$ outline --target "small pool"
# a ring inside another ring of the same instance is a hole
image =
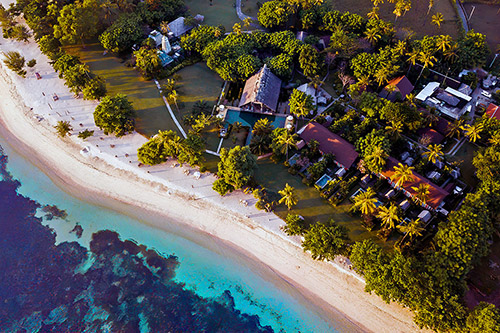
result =
[[[332,178],[329,175],[325,174],[314,184],[321,189],[323,189]]]
[[[291,157],[289,158],[288,162],[290,166],[292,166],[296,164],[298,159],[300,158],[300,155],[296,153],[297,154],[295,154]]]
[[[231,110],[227,110],[225,120],[229,124],[233,124],[236,122],[240,122],[244,126],[248,126],[253,129],[254,124],[260,119],[267,118],[272,126],[275,128],[284,127],[286,119],[286,117],[277,116],[271,115],[267,115],[256,113],[243,111]],[[249,136],[248,134],[246,145],[249,144],[252,136],[250,131]]]

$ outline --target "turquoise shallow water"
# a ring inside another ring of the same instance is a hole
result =
[[[0,138],[0,142],[9,158],[7,170],[22,183],[17,192],[34,200],[43,205],[55,205],[69,214],[65,219],[44,220],[44,222],[56,231],[58,243],[69,241],[75,241],[88,248],[93,233],[105,229],[117,232],[122,240],[129,239],[153,249],[167,257],[172,254],[178,257],[180,263],[175,273],[174,281],[185,284],[185,289],[192,290],[201,297],[206,298],[218,297],[228,289],[234,299],[235,309],[251,315],[257,315],[262,326],[271,326],[274,331],[295,332],[326,332],[349,331],[349,324],[340,318],[335,327],[321,318],[312,309],[293,297],[283,287],[284,283],[279,288],[265,277],[258,274],[241,259],[227,248],[211,243],[210,250],[186,238],[150,227],[137,220],[104,208],[95,206],[76,199],[59,189],[44,173],[18,154]],[[75,234],[68,232],[74,228],[76,222],[83,227],[82,237],[78,239]],[[193,239],[198,239],[193,234]]]

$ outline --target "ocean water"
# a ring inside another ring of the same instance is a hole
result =
[[[139,220],[78,200],[61,190],[43,173],[0,138],[2,149],[0,159],[0,250],[2,254],[0,262],[0,332],[82,331],[95,332],[161,332],[166,331],[205,332],[328,332],[349,331],[355,328],[340,317],[332,325],[332,320],[324,320],[294,292],[290,292],[285,283],[278,285],[222,245],[217,245],[209,239],[202,239],[191,233],[193,237],[180,236],[175,228],[168,232],[148,226],[145,220]]]

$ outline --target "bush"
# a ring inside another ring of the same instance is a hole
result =
[[[80,133],[79,131],[78,138],[80,138],[84,140],[88,138],[89,137],[93,136],[94,132],[95,131],[87,129],[81,132]]]
[[[300,216],[296,214],[288,214],[285,220],[286,224],[286,225],[282,226],[282,230],[288,235],[290,236],[297,235],[301,235],[303,234],[305,230],[304,219]]]
[[[36,59],[30,59],[32,60],[28,61],[26,65],[31,68],[33,68],[36,64],[36,62],[37,64]]]
[[[212,189],[218,193],[222,196],[223,196],[228,193],[233,191],[234,189],[235,188],[231,185],[227,183],[222,179],[217,179],[213,184]]]

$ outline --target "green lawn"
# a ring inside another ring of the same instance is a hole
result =
[[[222,90],[223,80],[214,72],[208,68],[204,62],[200,62],[193,65],[186,67],[175,73],[176,79],[176,89],[178,96],[178,103],[179,109],[177,112],[175,105],[171,102],[171,107],[180,122],[185,115],[190,113],[195,102],[202,100],[207,101],[211,108],[214,106]],[[207,141],[207,149],[215,151],[217,148],[220,140],[217,136],[216,132],[212,131],[204,134]],[[163,84],[166,80],[160,82]]]
[[[67,48],[68,52],[80,56],[82,62],[88,65],[93,73],[97,74],[105,78],[109,96],[119,93],[126,94],[132,103],[138,115],[137,124],[137,131],[144,135],[149,136],[156,134],[160,130],[173,130],[177,132],[177,129],[170,116],[160,95],[156,86],[153,81],[147,81],[142,78],[139,72],[132,68],[123,66],[122,60],[110,54],[103,55],[104,49],[97,43],[87,44],[85,48],[78,46]]]
[[[233,23],[241,22],[237,16],[235,7],[232,6],[236,2],[232,0],[212,0],[212,7],[209,0],[185,0],[186,5],[193,16],[198,14],[204,15],[204,24],[217,26],[221,24],[226,28],[226,32],[232,30]]]
[[[459,162],[462,175],[462,177],[469,186],[475,187],[478,181],[474,174],[476,169],[472,164],[472,161],[475,153],[479,148],[474,144],[466,141],[453,157],[449,158],[453,161]]]

